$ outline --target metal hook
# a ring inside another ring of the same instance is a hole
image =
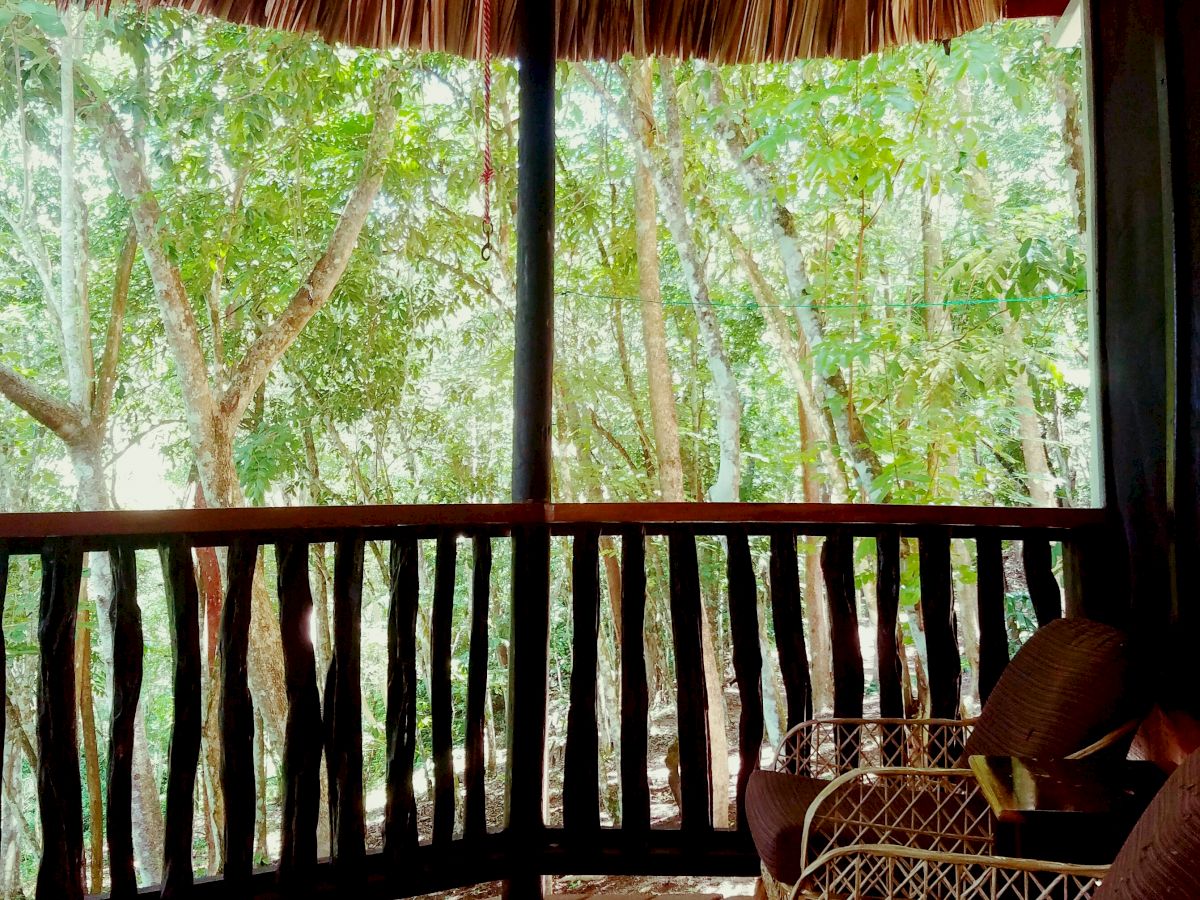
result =
[[[493,229],[492,223],[489,219],[485,219],[482,228],[484,240],[481,250],[481,257],[484,262],[489,261],[493,254],[494,248],[492,241]]]

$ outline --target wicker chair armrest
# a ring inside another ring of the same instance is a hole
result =
[[[878,767],[907,766],[949,768],[957,765],[961,751],[975,723],[975,719],[824,718],[816,718],[799,723],[783,735],[776,752],[775,770],[829,778],[863,766]]]
[[[837,777],[818,794],[805,815],[801,868],[827,848],[869,844],[883,844],[953,852],[989,853],[994,839],[993,818],[971,769],[889,767],[859,769]]]
[[[1095,755],[1102,754],[1106,751],[1119,745],[1135,733],[1141,723],[1141,719],[1134,718],[1130,720],[1089,745],[1065,757],[1070,760],[1084,759]],[[1124,750],[1128,749],[1127,742]]]
[[[993,900],[1002,897],[1017,900],[1054,897],[1058,900],[1090,900],[1096,887],[1109,871],[1109,866],[1087,866],[1037,860],[958,853],[885,845],[861,845],[831,849],[807,867],[791,894],[792,899],[843,896],[860,898],[885,897],[892,900]]]

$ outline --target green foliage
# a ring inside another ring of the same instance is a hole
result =
[[[848,395],[819,398],[833,414],[854,410],[880,466],[868,498],[880,502],[1024,505],[1031,499],[1014,386],[1027,375],[1059,501],[1088,504],[1091,478],[1086,244],[1081,235],[1060,103],[1079,89],[1080,56],[1046,47],[1039,24],[1005,22],[942,45],[915,46],[862,59],[712,69],[693,63],[676,66],[684,132],[686,201],[742,405],[743,501],[803,501],[805,468],[826,500],[839,473],[822,469],[823,449],[846,465],[847,447],[819,447],[801,437],[794,380],[730,241],[731,230],[746,246],[796,329],[778,248],[759,217],[776,200],[792,215],[809,282],[804,297],[829,339],[799,362],[806,376],[841,374]],[[372,122],[367,100],[375,77],[386,69],[398,80],[396,142],[380,192],[340,285],[270,373],[233,437],[237,475],[252,504],[488,502],[508,500],[511,460],[516,178],[516,68],[498,62],[489,122],[497,171],[492,200],[497,256],[481,260],[482,77],[476,65],[446,56],[331,48],[310,37],[245,29],[167,9],[144,14],[125,6],[106,18],[86,17],[77,65],[84,107],[89,94],[107,97],[147,156],[166,247],[186,286],[215,389],[293,297],[325,249],[358,174]],[[634,222],[635,158],[615,109],[571,66],[562,64],[557,108],[555,462],[557,500],[654,500],[658,494]],[[58,10],[31,0],[0,0],[0,246],[0,362],[63,399],[67,369],[35,260],[12,226],[26,207],[52,271],[61,267],[58,49],[65,33]],[[149,272],[140,256],[134,268],[103,464],[121,506],[190,503],[195,461],[174,361],[167,347]],[[677,248],[660,226],[662,294],[687,497],[702,499],[717,470],[714,390]],[[114,270],[131,221],[85,116],[77,121],[77,184],[85,215],[91,339],[99,355],[114,299]],[[13,405],[0,401],[0,510],[74,509],[78,475],[65,445]],[[368,787],[384,776],[386,571],[370,552],[364,601],[364,747]],[[145,708],[152,757],[161,771],[170,735],[170,648],[156,560],[139,560],[147,638]],[[12,692],[31,711],[39,566],[16,557],[4,617]],[[497,541],[489,661],[494,716],[503,727],[509,562],[507,542]],[[556,544],[552,562],[551,683],[556,691],[570,680],[569,552]],[[469,551],[460,546],[452,668],[456,742],[462,739],[469,624]],[[774,196],[752,196],[717,135],[730,120],[750,135],[747,157],[769,173]],[[650,540],[648,628],[669,644],[664,547]],[[727,635],[721,543],[705,542],[699,558],[716,634]],[[919,591],[916,552],[903,554],[901,595],[912,640]],[[1027,598],[1015,583],[1007,601],[1014,641],[1033,627]],[[428,686],[419,688],[419,763],[430,758]],[[597,64],[589,71],[624,103],[623,68]],[[872,541],[858,542],[859,589],[873,590]],[[102,721],[109,701],[98,647],[92,680]],[[958,589],[970,589],[973,567],[956,559]],[[606,612],[601,642],[615,661],[615,634]],[[709,86],[719,75],[727,96],[711,104]],[[664,652],[658,679],[669,683],[671,656]],[[422,583],[432,585],[432,547]]]

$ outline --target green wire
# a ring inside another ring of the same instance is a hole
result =
[[[998,297],[980,298],[957,298],[935,303],[920,302],[914,303],[804,304],[772,304],[712,302],[712,306],[720,308],[747,309],[760,308],[837,310],[887,308],[921,308],[990,305],[1077,300],[1087,295],[1087,289],[1068,292],[1050,293],[1036,296],[1007,298]],[[558,292],[560,296],[574,296],[589,299],[642,303],[655,302],[663,306],[692,306],[692,301],[667,300],[647,301],[639,297],[595,294],[569,289],[563,289]]]

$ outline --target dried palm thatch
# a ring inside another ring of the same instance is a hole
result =
[[[1006,0],[666,0],[552,0],[557,12],[557,52],[560,59],[616,59],[626,54],[705,58],[720,63],[768,61],[823,57],[854,58],[900,44],[948,39],[1000,18]],[[170,6],[220,17],[236,23],[320,34],[326,41],[369,47],[406,47],[472,57],[480,55],[480,0],[140,0],[147,6]],[[501,55],[515,56],[517,0],[493,0],[493,50]],[[112,0],[89,0],[96,7],[107,8]]]

